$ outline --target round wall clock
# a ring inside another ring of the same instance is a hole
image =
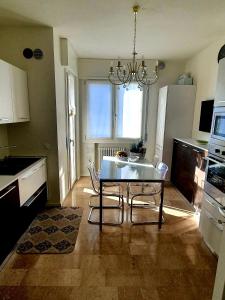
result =
[[[42,50],[37,48],[37,50],[36,48],[33,52],[34,57],[37,59],[42,59],[43,57],[43,51]]]
[[[33,57],[33,53],[32,49],[28,48],[25,48],[23,51],[23,56],[28,59],[31,59]]]

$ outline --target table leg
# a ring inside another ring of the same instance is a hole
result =
[[[161,229],[162,224],[162,220],[163,206],[164,190],[164,182],[161,182],[161,188],[160,199],[161,197],[160,202],[159,217],[159,224],[158,228]]]
[[[99,219],[99,228],[101,232],[102,230],[102,208],[103,210],[102,205],[103,207],[102,202],[103,198],[102,200],[103,196],[102,198],[102,191],[103,183],[100,179],[100,204]]]

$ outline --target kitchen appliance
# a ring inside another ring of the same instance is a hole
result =
[[[225,110],[225,106],[217,106],[219,107],[214,107],[213,117],[211,131],[210,144],[212,144],[213,148],[215,144],[216,145],[224,146],[224,149],[220,149],[223,150],[225,150]],[[218,152],[221,150],[219,149],[215,148],[216,152],[212,153],[217,155],[222,154],[222,152]],[[223,156],[225,159],[225,151],[224,151]]]
[[[204,240],[213,253],[219,254],[221,239],[223,233],[225,220],[224,212],[225,206],[225,107],[215,107],[214,109],[212,126],[211,131],[211,135],[207,160],[206,174],[204,188],[204,196],[202,200],[202,208],[200,218],[200,222],[199,227],[202,234]]]

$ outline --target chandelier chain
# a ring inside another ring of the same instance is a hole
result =
[[[126,64],[127,65],[122,65],[120,60],[118,60],[117,64],[114,72],[113,62],[111,65],[108,78],[111,83],[115,85],[123,85],[123,87],[127,87],[131,82],[137,82],[138,86],[140,89],[145,86],[149,86],[153,84],[157,81],[158,77],[158,60],[154,69],[148,70],[144,60],[140,64],[136,59],[137,54],[136,49],[137,24],[137,14],[139,10],[139,5],[135,5],[133,8],[134,18],[134,27],[133,46],[132,61]]]
[[[136,32],[137,18],[136,19],[137,15],[137,12],[134,12],[134,32],[133,47],[133,54],[136,55]]]

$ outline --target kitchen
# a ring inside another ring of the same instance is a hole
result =
[[[26,71],[28,75],[28,86],[30,119],[23,120],[24,122],[5,124],[0,124],[1,153],[2,157],[9,155],[32,157],[33,161],[24,161],[21,171],[16,169],[17,175],[11,175],[12,181],[3,182],[0,197],[7,192],[17,193],[16,197],[15,212],[29,200],[39,198],[39,192],[43,195],[40,207],[46,203],[48,191],[48,205],[53,206],[62,203],[69,190],[68,177],[69,170],[65,156],[65,146],[63,133],[65,124],[63,115],[64,111],[65,89],[60,87],[64,77],[64,70],[62,66],[58,44],[60,35],[49,28],[37,28],[2,28],[0,34],[1,47],[0,51],[1,59]],[[223,163],[223,139],[220,135],[220,128],[216,127],[216,131],[210,142],[210,146],[199,144],[193,144],[193,140],[208,140],[210,135],[199,130],[199,121],[201,102],[206,100],[215,99],[216,109],[224,105],[224,96],[223,83],[219,82],[214,95],[214,85],[217,79],[217,67],[216,56],[219,50],[224,43],[224,36],[221,39],[199,54],[185,63],[181,62],[166,61],[166,68],[160,71],[159,83],[151,91],[152,100],[150,104],[149,125],[149,145],[154,143],[159,88],[167,85],[171,86],[175,83],[179,74],[191,72],[195,85],[197,82],[196,100],[193,104],[192,116],[194,125],[192,130],[192,123],[188,134],[180,135],[174,134],[175,141],[184,145],[183,149],[190,149],[198,156],[203,153],[205,160],[201,167],[199,162],[197,166],[200,178],[206,171],[206,182],[210,188],[209,194],[217,199],[216,202],[207,196],[202,205],[204,217],[200,222],[201,231],[209,248],[219,256],[218,273],[216,281],[214,299],[222,299],[223,279],[223,257],[219,249],[223,244],[223,208],[224,204],[223,195],[220,190],[221,186],[221,179],[218,184],[218,172],[222,171],[221,160]],[[79,68],[79,88],[82,89],[83,83],[88,78],[105,77],[105,72],[110,64],[110,60],[80,58],[76,64],[68,42],[66,60],[77,76]],[[81,166],[80,175],[85,176],[87,171],[84,161],[90,156],[96,157],[98,144],[91,144],[83,139],[83,133],[81,127],[79,144],[82,150],[78,151],[81,156],[79,162]],[[22,55],[25,48],[40,49],[45,53],[42,59],[31,58],[27,59]],[[132,249],[134,255],[145,248],[140,241],[139,247]],[[17,165],[9,160],[5,162],[7,170]],[[186,198],[193,196],[196,186],[190,191],[186,188]],[[74,269],[71,273],[75,274],[80,267],[80,261],[76,264],[73,260]],[[23,263],[18,261],[18,279],[22,273]],[[150,159],[156,147],[148,147],[147,152]],[[212,124],[222,124],[222,121],[216,121],[214,114]],[[34,264],[35,258],[28,258],[30,265]],[[64,272],[64,266],[59,262],[58,268]],[[21,185],[27,180],[33,183],[28,183],[28,187]],[[19,219],[27,215],[21,210],[20,215]],[[9,222],[8,218],[4,219],[3,227]],[[84,249],[84,254],[90,253],[90,249]],[[210,62],[212,67],[209,73],[207,69]],[[201,208],[199,203],[194,203],[197,209]],[[69,258],[65,258],[67,267],[69,264]],[[220,66],[219,74],[225,73]],[[87,234],[92,234],[84,231],[83,240]],[[222,112],[214,111],[219,117]],[[19,185],[11,186],[18,180]],[[207,159],[205,152],[210,151]],[[224,64],[221,58],[219,66]],[[31,175],[37,177],[28,179]],[[11,187],[6,190],[8,183]],[[96,230],[91,228],[90,233]],[[209,59],[205,52],[209,53]],[[213,229],[214,235],[210,234]],[[223,74],[218,77],[223,78]],[[203,179],[199,179],[200,184]],[[41,258],[47,264],[45,259]],[[82,261],[82,265],[86,263]]]

